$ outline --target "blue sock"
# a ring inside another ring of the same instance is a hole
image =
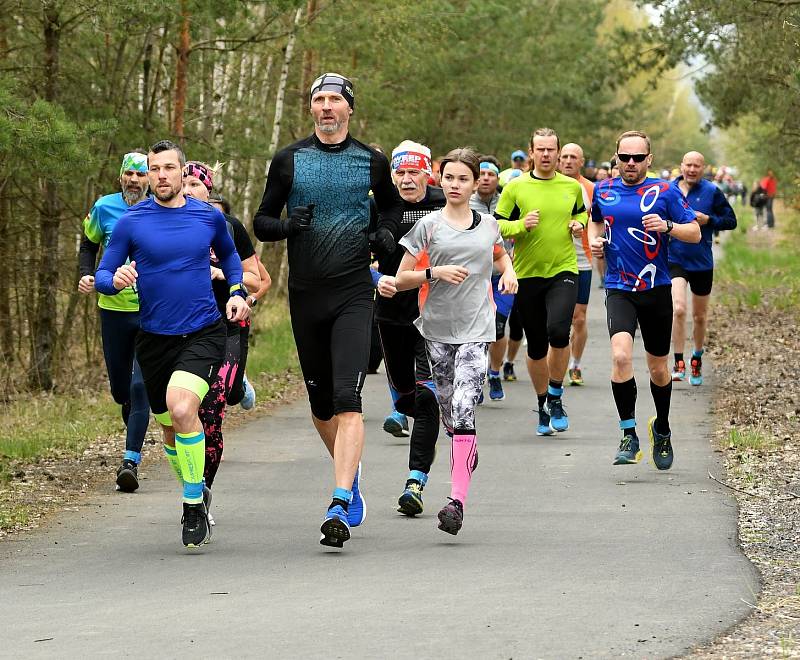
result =
[[[619,423],[620,429],[624,431],[628,431],[630,432],[624,435],[631,435],[636,436],[635,428],[636,424],[634,417],[630,419],[622,420]]]
[[[410,471],[407,479],[416,481],[420,483],[420,485],[424,487],[427,484],[428,476],[427,474],[421,471],[415,470]]]
[[[489,377],[494,378],[499,378],[500,374],[500,372],[498,369],[497,371],[489,369]]]
[[[352,491],[347,489],[337,487],[334,489],[332,497],[332,506],[341,502],[344,509],[347,510],[349,504],[352,498]]]
[[[132,461],[137,465],[139,465],[141,461],[141,453],[130,450],[126,450],[123,456],[123,460],[128,460]]]
[[[704,349],[700,349],[699,351],[695,349],[693,352],[693,357],[698,358],[702,357],[703,353],[704,353]]]

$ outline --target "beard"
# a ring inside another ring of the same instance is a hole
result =
[[[142,188],[134,189],[126,188],[122,193],[124,201],[130,206],[132,206],[143,200],[146,196],[147,192],[147,188]]]
[[[327,134],[334,134],[340,131],[343,126],[343,122],[337,122],[339,121],[329,124],[325,124],[317,123],[316,125],[320,132]]]
[[[159,201],[166,202],[170,201],[176,197],[181,190],[181,188],[173,188],[171,187],[167,193],[159,192],[158,189],[154,190],[154,194]]]

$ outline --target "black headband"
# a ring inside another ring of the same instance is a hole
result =
[[[341,94],[352,108],[354,108],[354,90],[352,82],[346,78],[338,74],[332,73],[325,73],[316,79],[312,84],[309,97],[313,98],[314,94],[318,92],[335,92]]]

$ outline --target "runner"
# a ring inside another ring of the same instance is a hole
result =
[[[370,269],[370,243],[367,235],[370,219],[369,194],[372,190],[381,217],[372,241],[372,251],[380,258],[394,250],[403,204],[391,180],[387,158],[350,136],[348,127],[354,104],[353,83],[339,74],[326,73],[315,80],[310,89],[310,110],[315,122],[314,134],[279,151],[271,164],[262,201],[254,221],[255,236],[263,241],[288,240],[290,314],[301,367],[308,392],[314,426],[334,460],[335,490],[321,527],[321,544],[340,548],[350,537],[350,527],[364,522],[365,509],[360,487],[360,461],[364,440],[361,393],[368,365],[374,289]],[[287,220],[279,218],[284,206],[289,211]]]
[[[584,385],[580,363],[588,337],[586,318],[591,289],[592,271],[591,253],[588,242],[588,232],[583,232],[580,238],[573,237],[578,265],[578,294],[572,321],[570,345],[570,360],[568,368],[568,377],[571,387]],[[559,172],[578,181],[582,185],[584,204],[588,213],[591,208],[595,185],[580,174],[584,159],[584,153],[579,144],[569,143],[562,147],[559,162]],[[601,176],[602,166],[597,171],[598,180],[605,180],[609,176]]]
[[[509,330],[506,354],[503,364],[503,380],[512,382],[517,380],[514,368],[514,363],[520,347],[524,338],[524,332],[518,306],[516,295],[508,319],[508,324]]]
[[[444,209],[428,214],[399,242],[405,250],[397,275],[396,286],[399,291],[422,287],[419,295],[421,314],[415,323],[425,340],[444,427],[451,439],[451,499],[438,514],[440,530],[456,535],[463,524],[463,510],[473,471],[477,465],[475,409],[486,376],[488,343],[495,339],[494,308],[488,295],[493,264],[501,271],[500,292],[515,293],[517,280],[509,257],[505,252],[497,221],[490,215],[471,210],[468,202],[478,185],[480,160],[470,149],[454,149],[442,161],[442,183],[447,202]]]
[[[227,403],[238,404],[243,392],[243,377],[247,356],[250,324],[249,319],[236,322],[225,321],[226,333],[225,357],[211,386],[201,403],[199,414],[205,437],[204,494],[210,525],[216,524],[210,511],[212,487],[223,455],[224,441],[222,430]],[[257,261],[252,243],[244,227],[238,219],[223,212],[226,222],[226,228],[233,241],[241,263],[244,284],[248,290],[256,291],[260,285]],[[190,160],[184,167],[183,182],[185,196],[207,202],[213,186],[213,170],[206,164]],[[224,317],[229,294],[229,286],[224,274],[219,267],[220,263],[212,249],[210,263],[212,288],[218,311]]]
[[[671,281],[669,277],[666,238],[697,243],[700,239],[700,230],[692,210],[676,189],[667,182],[646,177],[653,158],[647,135],[636,130],[620,134],[616,144],[616,156],[622,170],[620,179],[610,179],[596,185],[590,229],[590,244],[594,257],[606,260],[606,307],[612,354],[611,384],[623,436],[613,464],[618,465],[638,463],[642,456],[636,431],[635,410],[637,391],[632,362],[633,341],[638,323],[641,330],[650,377],[650,387],[657,414],[649,420],[650,455],[657,470],[669,470],[673,461],[669,415],[672,384],[667,364],[670,345],[672,317]]]
[[[396,411],[414,418],[410,441],[408,473],[403,491],[398,500],[398,511],[409,516],[421,514],[423,510],[422,494],[434,459],[439,427],[439,413],[424,341],[414,323],[419,314],[416,291],[397,292],[395,276],[378,273],[376,314],[386,370]],[[400,231],[404,235],[409,233],[423,216],[444,206],[446,201],[441,188],[428,185],[431,168],[430,150],[425,146],[406,139],[392,151],[391,167],[393,180],[403,201],[403,214]],[[396,273],[405,251],[398,247],[389,255],[385,255],[380,261],[382,273]]]
[[[519,289],[516,298],[528,344],[528,369],[538,402],[538,416],[537,435],[549,435],[569,429],[569,420],[562,403],[563,381],[569,359],[569,334],[578,291],[578,269],[573,237],[581,238],[587,218],[582,186],[576,181],[557,172],[560,143],[557,134],[550,128],[541,128],[534,131],[530,143],[530,153],[534,168],[527,175],[512,182],[503,190],[496,211],[503,237],[515,239],[514,262],[519,282]],[[521,220],[509,220],[518,212]]]
[[[672,182],[686,199],[696,214],[697,222],[701,228],[701,240],[697,245],[670,240],[668,257],[670,275],[672,282],[673,316],[672,339],[675,363],[672,375],[672,381],[685,380],[684,348],[686,336],[687,284],[691,288],[694,350],[690,362],[691,371],[689,381],[694,387],[702,384],[702,358],[707,325],[708,309],[713,280],[713,262],[712,242],[714,232],[721,230],[734,230],[737,225],[736,215],[722,191],[716,186],[703,178],[705,163],[703,154],[693,151],[684,155],[681,165],[681,175]]]
[[[139,488],[138,472],[145,435],[149,424],[150,412],[146,391],[140,368],[135,356],[135,344],[139,326],[139,299],[135,287],[129,287],[116,296],[98,295],[98,302],[103,350],[112,397],[121,407],[122,419],[126,426],[125,452],[116,473],[116,486],[122,492],[133,492]],[[78,285],[79,293],[88,294],[96,290],[94,274],[100,244],[107,248],[117,221],[131,207],[148,197],[147,155],[132,151],[123,157],[119,178],[122,192],[103,196],[94,205],[84,221],[84,231],[79,252],[80,279]]]
[[[527,156],[525,152],[521,150],[515,150],[511,155],[511,167],[506,169],[499,173],[498,177],[499,181],[499,186],[502,188],[512,180],[527,172],[529,168]]]
[[[492,280],[492,295],[496,307],[495,316],[495,326],[496,332],[495,341],[489,345],[489,364],[488,379],[490,400],[499,401],[505,398],[500,375],[508,345],[506,334],[506,327],[514,300],[513,294],[499,292],[498,287],[501,274],[493,269]],[[481,157],[478,187],[470,199],[470,208],[481,213],[494,214],[500,195],[498,191],[499,175],[499,164],[494,156],[487,155]],[[504,247],[508,255],[513,259],[513,239],[504,240]],[[483,402],[483,392],[480,393],[479,404]],[[513,375],[513,363],[511,369]]]
[[[154,197],[133,207],[119,220],[95,276],[96,290],[107,295],[115,295],[134,284],[138,287],[141,309],[141,328],[136,341],[136,350],[153,412],[163,429],[165,452],[173,470],[183,484],[183,521],[182,539],[185,546],[195,548],[209,540],[211,531],[204,502],[203,476],[205,459],[203,430],[198,414],[200,404],[215,379],[224,356],[226,331],[213,297],[208,258],[212,247],[231,286],[226,308],[227,319],[233,322],[244,321],[249,315],[243,286],[241,265],[222,213],[205,203],[184,196],[182,175],[185,158],[179,146],[166,139],[153,145],[148,154],[149,181]]]

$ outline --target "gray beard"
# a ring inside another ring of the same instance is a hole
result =
[[[147,191],[146,189],[139,192],[127,191],[127,190],[122,192],[123,198],[126,203],[130,206],[132,206],[143,200],[146,197]]]
[[[342,122],[335,122],[337,123],[323,125],[317,124],[317,128],[323,133],[328,134],[334,134],[340,131],[342,127]]]

